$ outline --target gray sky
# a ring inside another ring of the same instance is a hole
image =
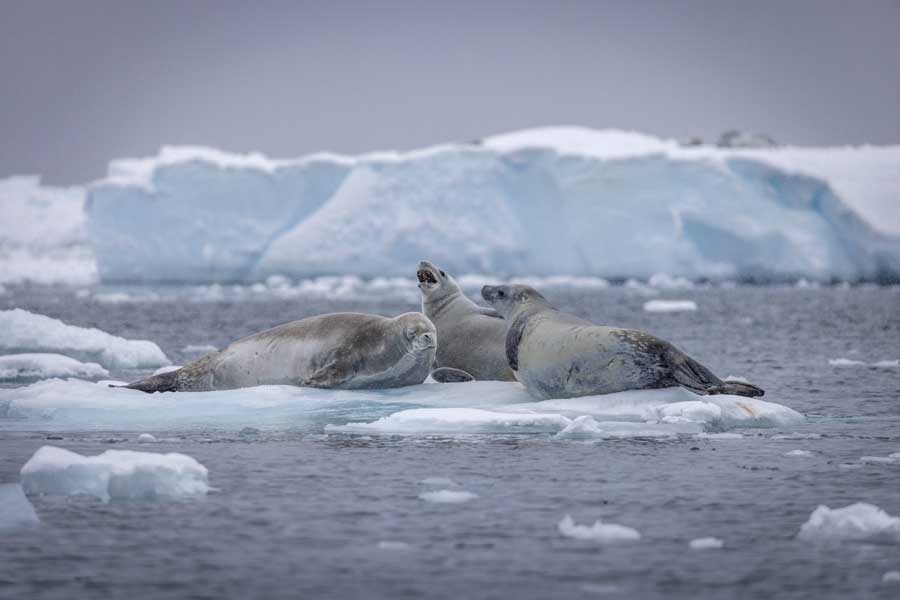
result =
[[[566,124],[634,129],[666,136],[698,135],[713,140],[722,130],[735,127],[765,132],[782,141],[804,144],[900,143],[900,1],[697,1],[652,0],[608,2],[301,2],[26,0],[0,0],[0,176],[33,172],[56,184],[81,183],[104,175],[109,158],[154,154],[162,144],[204,144],[239,152],[260,151],[277,158],[324,150],[352,153],[382,148],[405,149],[539,125]]]

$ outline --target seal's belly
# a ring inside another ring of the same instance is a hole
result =
[[[302,385],[319,366],[324,344],[315,340],[293,341],[289,343],[267,342],[263,340],[250,340],[238,344],[234,344],[222,352],[213,371],[213,386],[217,389],[228,389],[264,385]]]

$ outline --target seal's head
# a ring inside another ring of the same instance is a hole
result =
[[[452,277],[436,266],[427,261],[420,261],[417,266],[416,274],[418,281],[418,286],[421,292],[423,302],[431,302],[443,299],[459,292],[459,288],[456,282]]]
[[[486,285],[482,287],[481,294],[484,299],[490,304],[506,319],[520,306],[531,303],[536,300],[546,304],[544,297],[532,287],[524,285],[502,285],[494,286]]]
[[[403,329],[403,335],[409,347],[412,351],[417,352],[436,349],[437,339],[436,329],[432,322],[423,313],[413,312],[400,315],[395,319]]]

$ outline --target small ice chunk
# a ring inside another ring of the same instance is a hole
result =
[[[384,541],[379,541],[377,545],[378,548],[383,550],[402,551],[408,550],[412,547],[408,543],[400,541],[394,541],[386,540]]]
[[[0,356],[0,381],[26,381],[38,379],[61,378],[75,377],[94,380],[109,376],[109,372],[99,364],[92,362],[84,363],[64,355],[51,353],[25,353]]]
[[[662,289],[668,289],[672,290],[679,289],[692,289],[696,286],[692,281],[684,277],[670,275],[666,273],[657,273],[649,278],[648,283],[651,287]]]
[[[892,516],[876,506],[868,503],[856,503],[845,507],[834,509],[821,505],[813,512],[807,522],[802,525],[798,538],[803,540],[818,541],[864,541],[882,543],[900,544],[900,518]]]
[[[873,367],[880,368],[900,368],[900,359],[895,360],[886,360],[878,361],[872,364]]]
[[[164,366],[157,369],[153,372],[153,375],[158,375],[170,372],[177,371],[183,367],[180,365],[167,365],[169,366]]]
[[[424,485],[454,487],[459,485],[449,478],[443,477],[430,477],[419,482]]]
[[[600,520],[595,521],[591,526],[575,524],[571,516],[567,514],[558,524],[558,530],[563,536],[581,540],[593,540],[602,543],[611,543],[630,540],[638,540],[641,536],[637,530],[623,525],[604,523]]]
[[[206,494],[209,489],[207,482],[207,469],[192,457],[176,453],[163,454],[120,450],[108,450],[97,456],[84,456],[55,446],[42,446],[21,469],[21,483],[26,493],[60,495],[88,494],[104,500],[115,499],[151,499],[163,496],[168,497],[194,496]]]
[[[40,522],[33,507],[23,492],[22,486],[16,483],[2,483],[0,487],[0,530],[34,524]]]
[[[136,440],[139,442],[156,442],[157,438],[151,434],[147,433],[141,433]]]
[[[900,571],[887,571],[882,577],[882,583],[887,584],[900,584]]]
[[[745,436],[739,433],[724,432],[722,433],[708,433],[702,432],[694,436],[699,439],[724,440],[730,440],[741,439]]]
[[[724,545],[723,540],[715,537],[705,537],[691,540],[689,543],[689,547],[694,550],[715,549],[721,549]]]
[[[440,490],[425,492],[419,495],[419,498],[428,502],[439,503],[450,503],[454,504],[467,502],[478,497],[478,494],[463,490],[453,490],[443,489]]]
[[[873,456],[863,456],[858,460],[864,464],[893,464],[899,462],[890,456],[885,457]]]
[[[821,439],[821,434],[815,433],[804,433],[794,432],[789,434],[777,434],[773,435],[770,439],[775,440],[798,440],[817,439]]]
[[[656,423],[641,423],[618,421],[598,421],[588,414],[577,417],[554,437],[561,439],[593,439],[647,437],[667,437],[677,435],[680,431],[689,432],[692,424],[695,428],[697,424],[686,420],[682,422],[668,421],[663,425]],[[679,428],[673,427],[673,425],[683,425]]]
[[[838,358],[834,359],[829,359],[828,361],[829,365],[836,367],[849,367],[866,366],[866,362],[857,360],[844,358]]]
[[[695,301],[689,300],[670,300],[654,299],[644,303],[643,308],[644,312],[659,313],[682,312],[689,311],[696,311],[698,307]]]
[[[813,456],[813,453],[807,450],[800,449],[796,449],[788,452],[784,453],[784,456],[789,457],[809,457]]]

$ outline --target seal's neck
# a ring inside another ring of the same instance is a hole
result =
[[[538,312],[549,311],[558,312],[558,309],[545,300],[541,299],[530,299],[526,302],[522,302],[516,305],[506,318],[507,322],[509,323],[508,327],[512,327],[512,324],[521,318],[526,318]]]
[[[442,312],[446,310],[460,299],[464,301],[471,302],[458,290],[452,292],[435,299],[429,299],[423,298],[422,303],[423,312],[427,316],[432,319],[439,317]]]

